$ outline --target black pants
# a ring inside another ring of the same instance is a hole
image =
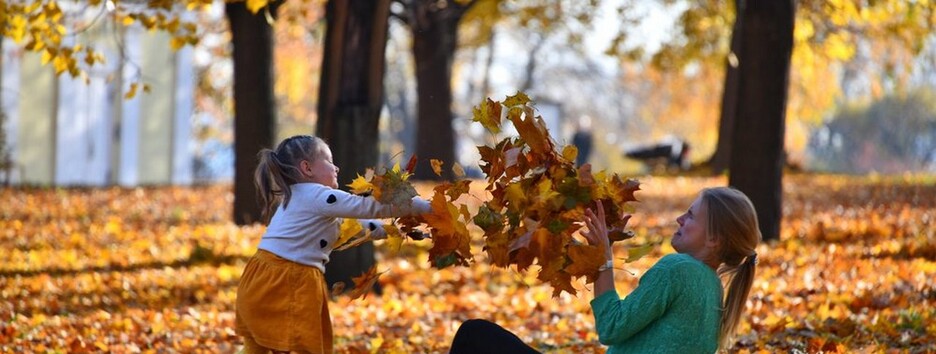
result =
[[[455,335],[449,354],[466,354],[483,353],[487,354],[508,353],[539,353],[539,352],[522,342],[519,337],[509,331],[498,325],[489,321],[478,319],[472,319],[462,323]]]

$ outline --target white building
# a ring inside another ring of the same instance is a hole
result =
[[[10,184],[72,186],[191,184],[193,177],[193,160],[191,130],[196,79],[193,67],[192,49],[188,46],[178,51],[170,49],[168,35],[159,31],[147,31],[138,26],[117,29],[113,26],[96,26],[95,32],[82,35],[81,43],[90,43],[106,57],[106,63],[87,68],[88,80],[72,78],[67,72],[57,77],[51,65],[42,65],[38,54],[24,50],[22,46],[4,38],[1,62],[2,69],[1,108],[7,118],[4,124],[8,147],[14,164],[10,174]],[[133,99],[123,99],[130,85],[138,79],[151,87],[150,93],[139,92]]]

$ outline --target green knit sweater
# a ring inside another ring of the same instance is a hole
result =
[[[671,254],[663,257],[641,277],[638,287],[622,300],[614,290],[608,291],[591,301],[600,343],[610,346],[607,354],[628,353],[714,353],[717,349],[717,340],[720,322],[723,290],[720,280],[712,269],[689,255],[681,254]]]

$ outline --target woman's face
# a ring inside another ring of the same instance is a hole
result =
[[[702,201],[702,197],[698,196],[686,212],[677,218],[677,222],[679,226],[671,241],[673,248],[680,253],[688,254],[701,261],[705,261],[714,256],[714,252],[715,240],[707,236],[708,224],[708,217],[706,208]]]
[[[308,175],[312,182],[318,183],[333,188],[338,188],[337,176],[339,171],[338,167],[334,165],[332,161],[333,157],[329,147],[325,146],[318,152],[316,160],[310,162],[306,161],[303,162],[308,164]]]

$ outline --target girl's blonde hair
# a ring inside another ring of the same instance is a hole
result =
[[[265,223],[269,220],[280,201],[284,209],[288,206],[291,196],[290,186],[300,181],[302,176],[298,166],[302,160],[313,162],[327,145],[323,140],[317,137],[306,135],[297,135],[283,140],[274,150],[268,149],[262,149],[258,154],[259,162],[254,175],[254,182],[257,192],[258,199],[263,207],[263,216]]]
[[[719,347],[724,347],[734,335],[743,313],[746,301],[751,289],[756,269],[756,248],[762,238],[754,206],[746,195],[730,186],[704,189],[701,193],[702,201],[708,212],[708,234],[718,238],[719,242],[719,258],[721,262],[718,272],[720,277],[729,279],[726,295],[725,295],[718,339]]]

